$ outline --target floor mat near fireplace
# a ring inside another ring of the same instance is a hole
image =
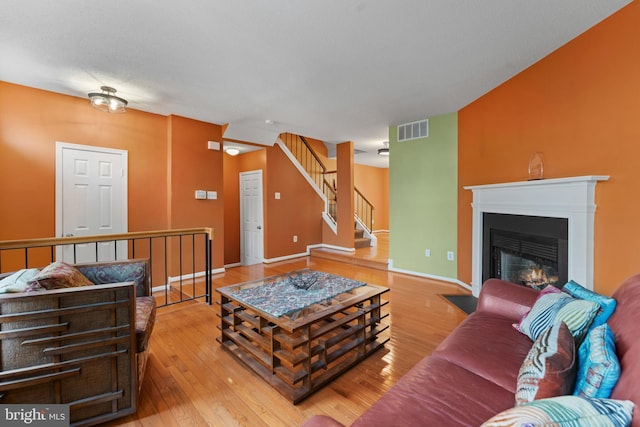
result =
[[[471,295],[441,295],[451,303],[463,311],[467,314],[471,314],[476,310],[477,304],[478,299]]]

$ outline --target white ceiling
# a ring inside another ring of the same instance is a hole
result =
[[[388,126],[457,111],[630,2],[626,0],[305,0],[122,0],[100,1],[76,0],[1,0],[0,5],[0,80],[81,97],[103,85],[114,86],[132,108],[165,115],[175,114],[217,124],[230,123],[225,137],[272,145],[278,132],[287,131],[331,142],[354,141],[356,148],[369,152],[356,155],[356,162],[385,167],[388,161],[375,153],[388,138]]]

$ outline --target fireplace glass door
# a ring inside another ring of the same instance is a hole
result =
[[[537,289],[542,289],[549,284],[557,286],[559,281],[557,263],[549,260],[539,259],[537,260],[532,257],[525,257],[497,248],[497,257],[495,265],[496,269],[496,277],[508,281]]]

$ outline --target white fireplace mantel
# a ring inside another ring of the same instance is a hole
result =
[[[597,182],[609,180],[609,176],[582,176],[574,177],[471,186],[463,187],[473,192],[472,255],[472,291],[475,296],[479,295],[482,279],[483,213],[494,213],[564,218],[568,218],[568,277],[589,289],[593,289],[594,226],[595,200],[595,186]]]

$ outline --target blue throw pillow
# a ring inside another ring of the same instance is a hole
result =
[[[609,398],[620,376],[621,368],[615,350],[614,334],[606,323],[591,330],[579,348],[578,353],[578,373],[576,377],[576,383],[574,391],[574,395],[578,396],[596,398]]]
[[[606,323],[615,310],[617,304],[615,299],[596,293],[585,288],[571,279],[562,289],[563,291],[576,298],[582,299],[599,303],[600,309],[593,320],[590,328],[594,328],[603,324]]]

